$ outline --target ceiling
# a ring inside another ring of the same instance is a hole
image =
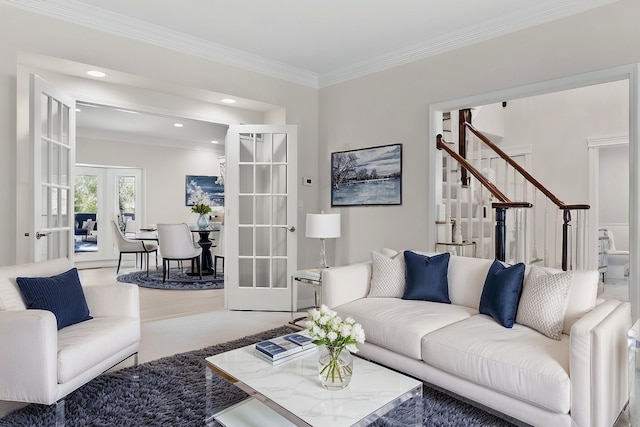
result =
[[[78,102],[76,110],[76,122],[77,136],[80,140],[84,138],[91,138],[109,141],[132,142],[142,144],[198,149],[212,150],[224,152],[224,143],[228,126],[215,123],[134,111],[100,105]],[[182,127],[175,127],[176,123],[181,123]]]
[[[462,47],[612,3],[618,0],[362,0],[197,0],[56,0],[44,2],[40,0],[0,0],[0,4],[9,5],[130,38],[185,52],[242,68],[316,87],[322,87]]]

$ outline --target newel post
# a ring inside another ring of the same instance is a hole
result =
[[[495,258],[500,261],[506,261],[506,207],[496,207],[495,243]]]
[[[569,247],[569,236],[570,230],[571,214],[570,210],[566,209],[563,212],[562,242],[562,271],[568,271]]]

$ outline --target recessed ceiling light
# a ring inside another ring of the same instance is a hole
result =
[[[225,98],[221,100],[221,102],[229,104],[233,104],[237,102],[235,101],[237,100],[229,98]]]
[[[106,73],[96,70],[91,70],[87,72],[88,75],[94,77],[106,77]]]
[[[76,107],[75,111],[77,112],[81,112],[82,110],[81,109]]]
[[[220,143],[216,140],[211,140],[210,142],[213,144],[217,144]]]
[[[178,128],[182,128],[183,126],[183,124],[181,123],[176,123],[175,122],[174,127]]]

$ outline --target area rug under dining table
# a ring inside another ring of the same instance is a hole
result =
[[[206,392],[205,381],[206,357],[291,332],[292,327],[284,326],[251,336],[199,350],[175,355],[139,365],[137,369],[139,380],[133,380],[134,367],[102,375],[66,397],[66,423],[67,427],[109,426],[204,426],[206,404],[205,400]],[[423,391],[423,426],[507,427],[515,425],[479,408],[425,385]],[[17,426],[43,427],[54,425],[55,405],[48,406],[32,404],[8,415],[0,420],[0,427]],[[248,395],[221,377],[214,375],[212,389],[216,405],[231,404],[243,400]],[[372,426],[404,426],[403,419],[415,413],[410,401],[405,403],[375,422]]]
[[[203,275],[201,280],[198,275],[189,275],[190,269],[172,268],[169,271],[169,276],[164,282],[162,269],[155,269],[151,268],[148,277],[146,271],[136,271],[118,276],[116,281],[136,284],[141,287],[157,289],[186,290],[197,290],[220,289],[224,289],[224,278],[221,272],[215,276],[211,275]]]

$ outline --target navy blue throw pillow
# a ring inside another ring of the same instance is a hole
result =
[[[68,271],[52,277],[18,277],[16,280],[28,309],[39,309],[51,311],[56,317],[58,330],[70,325],[91,319],[85,297],[76,267]]]
[[[511,329],[515,320],[520,297],[522,292],[525,266],[522,262],[512,266],[505,266],[497,260],[495,260],[488,271],[481,297],[479,309],[479,313],[491,316],[503,326]]]
[[[421,300],[444,303],[451,303],[448,293],[448,266],[450,257],[449,253],[440,254],[431,257],[417,254],[411,251],[404,251],[406,276],[405,290],[402,298],[408,300]]]

